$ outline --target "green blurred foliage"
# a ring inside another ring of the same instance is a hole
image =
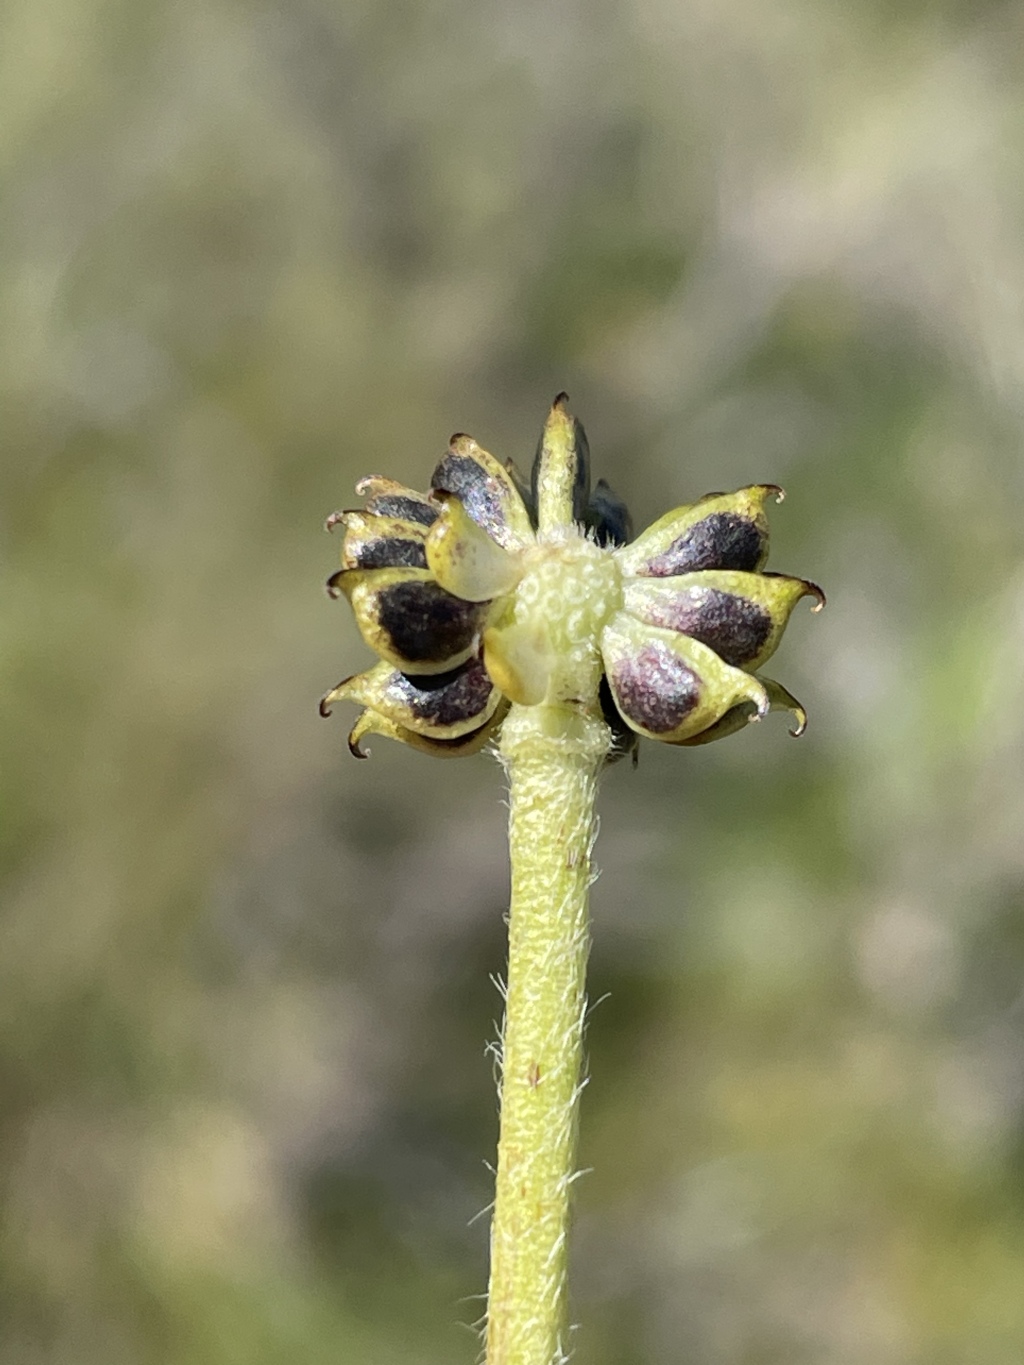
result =
[[[644,746],[639,772],[617,766],[605,780],[592,976],[593,1019],[574,1263],[579,1362],[589,1365],[1017,1365],[1024,1354],[1024,598],[1021,425],[1024,410],[1021,11],[1005,5],[633,0],[629,6],[439,3],[9,0],[0,12],[0,1177],[0,1359],[13,1365],[473,1362],[485,1272],[488,1171],[497,1126],[490,1064],[506,890],[500,774],[486,757],[444,768],[381,741],[365,766],[346,755],[344,717],[317,718],[318,695],[368,659],[344,610],[318,592],[337,555],[318,525],[372,471],[422,486],[452,429],[527,462],[548,402],[563,387],[589,428],[596,469],[628,497],[638,525],[709,489],[780,480],[772,566],[823,582],[830,608],[791,624],[777,669],[812,713],[799,745],[775,722],[705,751]]]

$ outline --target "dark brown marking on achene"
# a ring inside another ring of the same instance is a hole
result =
[[[770,614],[758,604],[744,597],[709,587],[691,586],[681,590],[675,598],[645,605],[642,612],[643,619],[651,624],[678,631],[709,646],[727,663],[739,667],[758,655],[771,634],[772,622]]]
[[[637,571],[644,576],[666,577],[688,572],[710,569],[755,571],[763,555],[765,536],[751,519],[732,512],[720,512],[711,514],[691,527],[663,551],[656,555]]]
[[[585,518],[587,526],[592,530],[599,545],[612,547],[624,545],[632,538],[632,520],[627,506],[602,477],[597,483],[591,495]]]
[[[449,593],[431,580],[395,584],[380,590],[377,597],[377,617],[380,627],[390,639],[392,652],[410,663],[440,663],[466,650],[472,643],[482,621],[488,603],[469,603]]]
[[[424,568],[428,567],[425,543],[420,540],[386,536],[367,540],[356,548],[353,555],[357,567],[364,569],[395,567],[419,567]]]
[[[474,659],[459,668],[440,675],[410,676],[397,672],[388,683],[387,696],[404,707],[418,720],[437,726],[448,726],[460,723],[482,714],[492,696],[493,686],[481,659]]]
[[[606,761],[610,765],[628,754],[632,756],[635,767],[639,745],[639,736],[624,720],[617,706],[610,687],[607,676],[603,675],[600,682],[599,699],[603,717],[611,732],[612,746]]]
[[[430,527],[439,515],[439,508],[425,501],[398,494],[381,494],[367,501],[366,509],[370,514],[408,521]]]
[[[531,1089],[536,1089],[541,1080],[541,1069],[538,1063],[534,1061],[530,1063],[527,1074],[528,1083]]]
[[[642,646],[636,656],[618,661],[610,672],[610,679],[618,707],[628,718],[644,729],[655,734],[668,733],[678,728],[700,701],[701,682],[697,674],[690,668],[662,641],[652,641]]]
[[[496,537],[507,528],[508,520],[505,502],[506,490],[482,465],[467,455],[450,452],[442,458],[431,479],[431,489],[458,497],[472,521]]]

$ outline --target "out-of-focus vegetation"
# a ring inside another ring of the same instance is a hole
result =
[[[367,765],[347,757],[344,720],[316,717],[320,692],[369,659],[343,610],[319,592],[338,552],[318,526],[369,471],[422,486],[452,429],[527,462],[547,403],[564,386],[589,429],[596,467],[628,498],[638,525],[710,489],[777,479],[790,497],[774,514],[773,567],[816,577],[831,596],[827,613],[793,621],[777,669],[812,713],[799,744],[778,719],[704,752],[644,746],[638,774],[621,764],[605,780],[592,973],[591,1086],[585,1099],[574,1277],[580,1365],[1018,1365],[1024,1353],[1024,465],[1024,102],[1021,9],[1010,5],[638,0],[623,6],[472,3],[9,0],[0,13],[0,1167],[0,1355],[5,1365],[470,1365],[482,1286],[496,1101],[484,1044],[493,1035],[506,880],[499,773],[486,757],[443,766],[379,740]]]

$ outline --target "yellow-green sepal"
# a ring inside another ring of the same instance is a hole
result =
[[[321,715],[329,715],[332,706],[338,702],[351,701],[371,709],[384,719],[403,728],[434,739],[456,739],[478,728],[492,716],[501,700],[479,659],[472,660],[448,674],[411,677],[385,663],[345,680],[325,695],[320,704]]]
[[[464,601],[442,589],[428,569],[399,567],[369,570],[342,570],[328,581],[328,593],[347,596],[362,636],[372,650],[402,672],[416,674],[440,674],[458,667],[476,652],[489,605]]]
[[[751,675],[724,662],[710,647],[679,633],[644,624],[625,612],[617,612],[601,634],[601,647],[607,680],[615,705],[627,723],[638,733],[669,742],[680,742],[707,729],[740,703],[751,702],[758,717],[768,713],[769,699],[763,684]]]
[[[779,575],[726,570],[708,570],[661,578],[633,578],[624,585],[624,608],[643,622],[690,636],[711,647],[727,663],[753,672],[774,654],[795,604],[805,595],[817,598],[816,611],[825,603],[821,589],[807,580]]]
[[[764,508],[768,497],[783,498],[782,490],[775,485],[754,485],[726,494],[709,494],[696,503],[678,508],[656,521],[635,540],[614,552],[624,576],[666,577],[704,569],[725,569],[756,571],[766,560],[768,548],[768,526]]]
[[[685,746],[695,746],[705,744],[741,731],[755,718],[756,708],[752,702],[742,702],[733,708],[707,729],[689,738],[671,742]],[[791,736],[798,737],[803,734],[807,724],[807,716],[804,707],[782,685],[767,678],[760,678],[769,699],[769,710],[788,710],[795,718],[795,724],[790,731]]]
[[[368,758],[370,753],[361,749],[361,741],[368,735],[380,735],[400,742],[435,757],[451,758],[465,756],[479,752],[496,734],[508,710],[508,702],[501,701],[492,716],[480,727],[458,738],[448,739],[431,738],[404,727],[370,709],[364,710],[358,718],[348,737],[348,747],[356,758]]]
[[[461,499],[452,495],[438,494],[443,502],[440,513],[427,534],[425,545],[427,564],[440,585],[455,596],[471,602],[482,602],[512,592],[521,575],[519,559],[496,542],[468,513]]]
[[[543,624],[533,620],[528,623],[517,621],[509,608],[502,619],[487,628],[483,635],[483,658],[488,673],[497,688],[512,701],[522,705],[536,705],[545,699],[557,660]]]

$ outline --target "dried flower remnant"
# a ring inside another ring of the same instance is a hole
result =
[[[383,662],[333,687],[320,702],[324,716],[337,701],[353,701],[364,707],[348,739],[351,751],[363,758],[362,738],[379,733],[442,757],[476,752],[497,733],[511,703],[566,705],[605,719],[614,737],[613,754],[633,749],[641,735],[678,745],[702,744],[735,732],[775,708],[791,711],[798,735],[807,724],[804,710],[783,686],[758,674],[777,647],[796,602],[809,595],[819,610],[825,596],[813,582],[764,571],[768,549],[767,500],[783,493],[770,483],[712,495],[672,511],[631,541],[629,512],[603,479],[590,489],[587,439],[561,394],[550,411],[529,483],[465,435],[455,435],[423,494],[376,475],[356,486],[366,506],[333,514],[326,525],[343,527],[341,569],[327,583],[332,596],[347,596],[365,641]],[[572,524],[549,525],[541,513],[545,454],[556,448],[571,451],[570,465],[559,473],[573,509]]]

